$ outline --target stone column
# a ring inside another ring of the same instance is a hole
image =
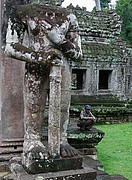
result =
[[[54,64],[51,69],[50,76],[50,93],[49,106],[49,110],[48,133],[48,145],[50,154],[54,157],[59,156],[60,154],[60,113],[61,91],[61,64]]]
[[[10,58],[7,58],[3,53],[0,60],[0,96],[1,94],[0,103],[0,128],[1,126],[0,135],[1,142],[0,147],[0,151],[4,153],[5,152],[10,152],[19,151],[19,147],[22,151],[23,135],[23,109],[24,111],[23,104],[23,76],[24,72],[23,69],[24,63],[19,62]]]
[[[0,154],[3,153],[20,151],[22,150],[23,136],[23,83],[24,67],[24,63],[12,59],[6,56],[2,47],[4,44],[3,39],[6,39],[2,37],[5,34],[2,32],[0,32]],[[5,0],[1,0],[0,3],[0,24],[2,28],[2,26],[4,22],[4,17],[3,19],[4,13],[4,6]],[[6,23],[4,25],[6,28]]]
[[[0,154],[2,153],[6,153],[22,151],[24,129],[23,128],[23,114],[24,109],[23,96],[23,89],[24,69],[25,63],[15,60],[6,56],[4,52],[4,48],[1,47],[5,45],[5,40],[7,25],[8,18],[12,8],[14,8],[16,5],[24,3],[23,0],[19,1],[19,2],[16,0],[12,1],[8,0],[1,0],[0,3],[0,24],[2,31],[1,33],[0,31]],[[8,3],[8,6],[6,6],[6,3]],[[28,0],[27,1],[25,0],[25,4]]]

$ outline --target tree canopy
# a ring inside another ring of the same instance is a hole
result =
[[[119,0],[117,1],[116,10],[117,14],[121,17],[122,22],[121,33],[121,38],[127,42],[128,44],[132,45],[132,0]]]

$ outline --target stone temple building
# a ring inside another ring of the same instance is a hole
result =
[[[103,103],[106,104],[109,102],[114,103],[118,101],[123,102],[123,106],[127,107],[126,105],[132,96],[132,63],[131,48],[126,45],[119,37],[121,26],[121,21],[119,17],[116,13],[112,11],[106,12],[87,12],[85,8],[75,7],[69,6],[68,8],[73,10],[77,17],[79,22],[80,32],[81,37],[82,41],[82,47],[83,53],[82,62],[78,63],[74,63],[69,60],[69,65],[71,66],[72,78],[72,88],[71,92],[72,96],[71,107],[74,105],[84,105],[85,103],[89,103],[93,105],[102,105],[102,99],[99,102],[99,98],[103,98]],[[13,60],[5,55],[1,48],[0,64],[0,154],[10,152],[22,151],[23,135],[23,75],[24,63],[22,62]],[[1,1],[0,7],[4,7],[4,1]],[[3,18],[0,19],[2,25]],[[4,45],[1,43],[1,47]]]
[[[102,123],[117,123],[120,121],[131,121],[132,113],[131,114],[132,102],[131,100],[132,96],[132,49],[124,42],[120,38],[121,24],[121,20],[119,16],[113,11],[104,12],[100,11],[96,12],[87,12],[85,8],[81,9],[78,5],[75,9],[71,4],[68,8],[71,8],[77,16],[79,22],[80,32],[82,43],[82,47],[83,55],[81,63],[71,63],[72,79],[72,83],[71,92],[72,96],[71,105],[71,115],[76,114],[84,104],[90,103],[93,107],[94,112],[97,118],[97,122]]]
[[[82,44],[83,56],[81,64],[72,64],[72,74],[73,78],[72,87],[72,95],[90,95],[94,96],[99,95],[112,95],[120,97],[120,98],[131,97],[132,93],[132,68],[131,63],[132,65],[132,60],[130,56],[130,52],[125,43],[119,37],[121,26],[121,22],[120,18],[116,13],[112,11],[106,12],[88,12],[84,9],[77,7],[75,8],[71,7],[79,20],[80,32],[82,40]]]

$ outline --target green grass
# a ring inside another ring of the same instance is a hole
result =
[[[98,145],[97,147],[98,151],[98,158],[99,160],[104,166],[105,171],[110,174],[118,174],[122,175],[130,180],[132,180],[132,123],[125,123],[123,124],[102,125],[99,125],[93,126],[105,132],[105,135],[103,139]]]

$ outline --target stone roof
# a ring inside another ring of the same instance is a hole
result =
[[[78,8],[72,7],[74,6],[70,6],[67,8],[72,8],[72,10],[77,17],[79,22],[80,31],[82,35],[94,36],[95,37],[114,38],[112,37],[117,36],[120,34],[121,26],[121,20],[119,16],[113,11],[101,12],[103,11],[97,11],[89,12],[84,9],[83,7],[83,9],[76,7]]]
[[[81,38],[82,40],[83,60],[90,58],[96,58],[98,57],[109,60],[117,60],[126,61],[127,51],[126,44],[119,38],[121,27],[121,21],[119,16],[113,11],[101,12],[103,11],[95,12],[90,12],[86,11],[86,8],[81,8],[77,6],[76,8],[71,5],[67,8],[72,9],[73,13],[77,16],[79,24]]]
[[[82,42],[83,55],[85,59],[85,57],[91,58],[89,57],[97,57],[106,58],[110,60],[115,59],[122,60],[123,56],[124,58],[126,53],[126,49],[123,48],[123,49],[119,46],[115,44],[104,43],[92,42],[88,42],[84,41],[86,42]]]

